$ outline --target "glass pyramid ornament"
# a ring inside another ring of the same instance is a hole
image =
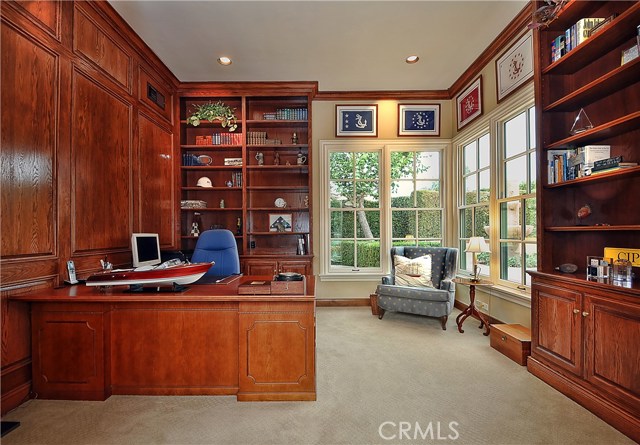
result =
[[[583,108],[581,108],[576,118],[570,131],[570,134],[573,135],[580,133],[593,128],[593,125],[587,115]]]

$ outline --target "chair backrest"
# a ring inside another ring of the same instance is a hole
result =
[[[441,280],[454,278],[457,270],[457,261],[458,249],[447,247],[429,247],[407,246],[398,246],[391,249],[392,274],[395,275],[395,269],[394,256],[398,255],[413,259],[428,254],[432,256],[432,274],[431,279],[435,288],[440,288],[440,284]]]
[[[240,263],[236,240],[232,232],[225,229],[214,229],[205,231],[201,233],[196,244],[191,260],[194,263],[215,261],[214,266],[210,268],[206,275],[211,276],[224,276],[240,273]]]

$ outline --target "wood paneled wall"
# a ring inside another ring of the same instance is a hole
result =
[[[66,1],[3,1],[1,5],[2,87],[0,220],[1,228],[0,274],[2,361],[2,414],[18,405],[29,395],[31,379],[30,322],[28,305],[7,300],[11,294],[59,285],[66,276],[66,260],[74,260],[80,277],[99,269],[99,260],[105,256],[116,265],[130,264],[130,234],[137,231],[158,232],[164,248],[177,248],[178,226],[176,219],[176,158],[180,156],[174,145],[174,98],[179,82],[106,2]],[[146,96],[150,86],[163,101],[153,101]]]

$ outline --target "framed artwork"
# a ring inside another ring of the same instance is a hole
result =
[[[398,104],[398,136],[440,136],[440,104]]]
[[[496,61],[497,97],[498,102],[502,101],[509,95],[525,84],[533,75],[533,36],[531,30],[521,37],[499,57]]]
[[[292,232],[292,213],[286,214],[269,214],[269,232]]]
[[[377,137],[377,105],[336,105],[336,137]]]
[[[480,76],[456,97],[457,125],[458,130],[459,130],[471,122],[482,114],[482,76]]]

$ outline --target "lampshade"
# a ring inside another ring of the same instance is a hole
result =
[[[489,247],[486,243],[483,237],[471,237],[467,245],[465,252],[476,253],[485,252],[489,253],[491,252]]]

